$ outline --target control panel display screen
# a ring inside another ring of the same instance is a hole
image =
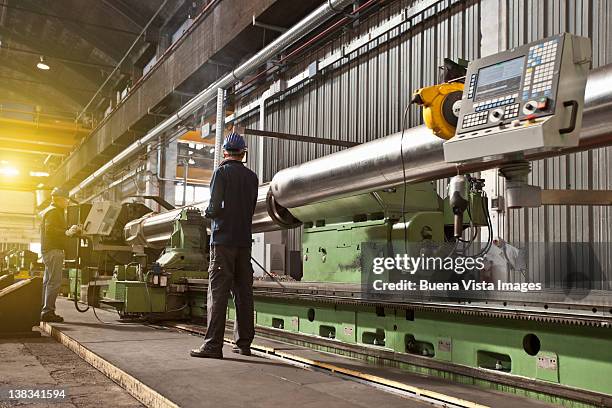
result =
[[[474,101],[479,101],[518,92],[520,88],[522,76],[524,69],[525,57],[521,57],[493,65],[480,69],[478,73],[478,77]]]

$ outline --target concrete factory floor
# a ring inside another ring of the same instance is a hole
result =
[[[245,357],[231,353],[229,346],[224,347],[224,360],[197,359],[189,357],[188,351],[201,344],[202,338],[169,328],[135,324],[127,325],[116,322],[117,314],[97,309],[98,317],[113,324],[101,324],[90,311],[83,314],[77,313],[70,301],[58,299],[58,313],[64,316],[66,323],[52,325],[54,336],[59,338],[92,364],[137,395],[142,395],[150,403],[175,404],[182,407],[270,407],[289,402],[295,406],[306,407],[323,406],[352,408],[377,406],[392,407],[424,407],[432,405],[325,372],[308,370],[290,365],[282,361],[255,356]],[[525,398],[406,373],[398,370],[369,365],[359,360],[349,359],[258,337],[255,344],[305,358],[374,375],[464,400],[467,406],[528,407],[549,405]],[[86,391],[87,387],[98,387],[104,377],[58,343],[54,343],[48,338],[29,340],[27,347],[20,343],[13,347],[30,349],[28,356],[36,368],[49,359],[48,355],[60,349],[71,357],[66,359],[69,368],[77,363],[95,373],[80,376],[52,377],[52,373],[72,369],[63,367],[62,359],[52,359],[58,368],[43,370],[32,379],[27,378],[30,367],[0,368],[3,383],[13,385],[15,380],[24,385],[43,384],[51,378],[56,386],[63,386],[62,378],[67,379],[72,395],[93,394],[100,406],[135,406],[139,404],[115,384],[109,383],[104,391]],[[72,387],[83,383],[83,390]]]
[[[79,408],[96,408],[101,406],[101,401],[112,401],[112,406],[122,408],[144,407],[127,392],[64,346],[48,336],[44,335],[40,337],[7,339],[0,339],[0,388],[2,392],[0,399],[0,408],[17,406],[22,407]],[[10,401],[6,399],[9,389],[64,389],[66,394],[64,399],[46,403],[42,403],[38,400],[30,400]]]

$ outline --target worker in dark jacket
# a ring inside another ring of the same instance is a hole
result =
[[[243,161],[246,151],[246,143],[242,136],[235,132],[226,137],[223,147],[224,159],[214,173],[211,182],[211,196],[208,207],[205,212],[206,217],[212,219],[211,228],[209,279],[207,299],[207,313],[208,325],[203,345],[197,349],[191,350],[191,357],[222,358],[222,350],[226,319],[226,311],[229,293],[232,292],[236,310],[236,316],[234,328],[235,345],[233,352],[250,356],[250,346],[254,336],[253,273],[251,262],[251,249],[252,243],[251,228],[258,192],[258,180],[256,174],[243,165]]]
[[[42,213],[41,230],[41,247],[42,257],[45,267],[43,282],[43,307],[41,313],[41,320],[45,322],[63,322],[63,318],[55,313],[55,302],[61,286],[64,257],[64,251],[66,247],[67,237],[72,236],[78,233],[80,227],[76,225],[67,228],[64,212],[69,203],[68,195],[62,188],[56,188],[52,191],[51,198],[51,205]]]

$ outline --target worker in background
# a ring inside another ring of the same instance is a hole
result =
[[[251,259],[252,234],[251,229],[258,191],[258,179],[255,173],[248,169],[243,163],[247,148],[245,141],[242,136],[236,133],[230,133],[226,138],[223,145],[223,160],[213,174],[210,187],[211,195],[208,207],[205,212],[206,217],[212,219],[210,245],[209,281],[207,297],[207,329],[203,345],[197,349],[191,350],[190,355],[194,357],[211,358],[223,358],[222,350],[225,328],[228,297],[231,290],[236,308],[236,316],[234,330],[235,346],[232,351],[244,355],[251,355],[250,346],[254,336],[253,275]]]
[[[64,212],[69,203],[68,195],[62,188],[55,188],[51,194],[51,205],[42,213],[41,230],[41,249],[43,262],[45,266],[43,281],[43,306],[41,314],[41,321],[46,322],[63,322],[63,318],[55,313],[55,303],[61,286],[64,257],[64,252],[67,242],[67,237],[76,235],[80,231],[80,226],[74,225],[67,229],[65,216]]]
[[[526,261],[524,251],[509,244],[503,239],[496,236],[493,240],[493,244],[485,257],[486,265],[485,272],[483,277],[485,281],[496,282],[499,280],[503,282],[513,282],[517,278],[513,273],[520,272],[527,283],[528,279],[526,272]]]

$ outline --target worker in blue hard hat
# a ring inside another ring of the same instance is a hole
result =
[[[51,205],[42,213],[41,230],[41,249],[43,262],[45,266],[43,281],[43,305],[41,313],[41,320],[45,322],[63,322],[63,318],[55,313],[55,303],[61,286],[63,266],[66,246],[68,241],[67,238],[75,235],[80,232],[80,226],[74,225],[69,228],[67,226],[64,212],[69,203],[69,196],[67,192],[61,188],[55,187],[51,194]]]
[[[253,271],[251,264],[251,249],[252,243],[251,228],[258,192],[258,176],[245,166],[243,162],[247,149],[246,142],[240,134],[232,132],[225,139],[223,146],[223,160],[213,174],[211,182],[211,197],[204,216],[211,219],[209,282],[207,294],[207,329],[203,345],[189,353],[194,357],[213,358],[223,358],[222,350],[226,319],[226,312],[229,294],[232,293],[236,309],[236,316],[234,328],[235,346],[232,351],[244,355],[251,355],[250,346],[254,336]]]

